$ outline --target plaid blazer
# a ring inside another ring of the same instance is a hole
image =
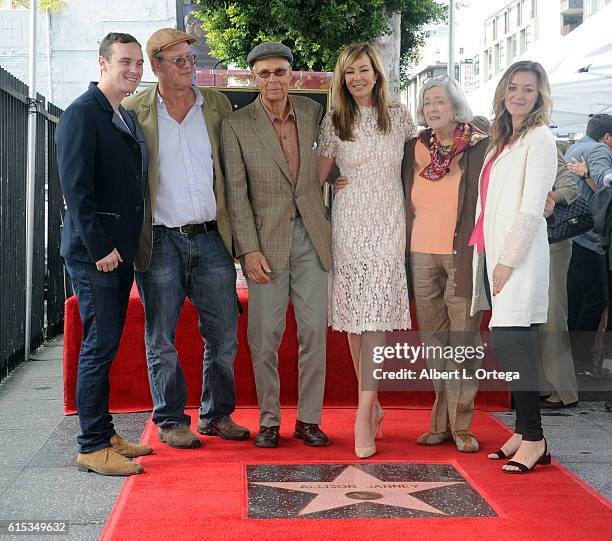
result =
[[[325,210],[318,174],[318,155],[316,151],[319,124],[322,116],[322,106],[308,98],[294,95],[290,97],[296,117],[300,154],[299,174],[294,190],[288,166],[273,127],[259,99],[224,119],[222,125],[222,152],[225,170],[228,209],[232,226],[235,254],[240,256],[253,251],[261,251],[268,261],[274,278],[287,267],[291,245],[293,229],[297,208],[321,262],[326,271],[331,268],[331,226]]]

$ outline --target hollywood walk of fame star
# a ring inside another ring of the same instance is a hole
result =
[[[443,482],[383,481],[354,466],[350,465],[331,482],[253,482],[253,484],[288,490],[317,494],[299,513],[299,516],[363,503],[367,503],[392,506],[437,514],[446,515],[444,512],[411,495],[412,493],[465,483],[461,481]]]

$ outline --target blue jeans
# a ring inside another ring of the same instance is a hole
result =
[[[115,433],[108,405],[110,388],[109,373],[112,362],[117,352],[124,325],[134,274],[132,261],[124,261],[118,268],[111,272],[102,272],[97,270],[95,264],[66,259],[65,265],[71,279],[73,288],[76,294],[83,327],[83,337],[79,359],[76,392],[77,411],[79,416],[81,432],[77,439],[81,453],[93,452],[110,446],[109,438]]]
[[[152,418],[155,424],[164,429],[190,425],[190,418],[184,412],[187,399],[187,387],[176,349],[176,325],[185,300],[188,296],[199,314],[199,328],[205,343],[200,418],[209,423],[229,415],[235,410],[235,395],[233,365],[237,347],[238,305],[236,290],[236,273],[233,261],[226,249],[217,230],[188,236],[156,225],[153,230],[153,246],[150,264],[146,272],[136,272],[136,280],[146,315],[145,335],[149,380],[154,406]]]

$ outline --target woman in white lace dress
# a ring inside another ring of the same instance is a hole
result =
[[[375,453],[374,437],[384,414],[378,402],[376,386],[372,378],[372,348],[385,345],[387,331],[411,328],[404,257],[406,241],[405,215],[400,170],[405,140],[414,135],[414,126],[407,110],[400,104],[391,103],[387,83],[379,56],[369,43],[349,45],[339,56],[334,73],[333,87],[334,107],[323,119],[319,141],[320,179],[324,183],[335,162],[342,174],[337,182],[345,187],[336,191],[332,216],[332,246],[333,266],[329,283],[329,323],[335,330],[347,332],[352,357],[360,386],[355,428],[355,453],[363,459]]]
[[[505,371],[518,372],[520,379],[511,382],[516,412],[515,432],[498,451],[489,455],[490,459],[514,458],[501,468],[507,473],[526,473],[537,465],[551,463],[542,429],[536,367],[539,361],[537,325],[547,321],[549,281],[549,250],[546,221],[543,217],[549,192],[553,188],[557,167],[555,138],[548,127],[552,103],[547,75],[540,64],[523,60],[509,67],[497,85],[493,106],[495,117],[491,132],[491,141],[480,180],[479,196],[476,211],[476,224],[469,244],[474,245],[472,314],[491,305],[492,313],[490,323],[493,351]]]

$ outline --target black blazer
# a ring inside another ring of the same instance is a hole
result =
[[[129,130],[114,113],[111,104],[93,81],[88,90],[74,101],[61,116],[56,133],[58,168],[63,193],[67,208],[63,228],[60,252],[64,258],[94,263],[109,254],[115,247],[126,264],[131,264],[136,255],[138,240],[144,217],[144,194],[147,184],[147,148],[143,133],[135,117],[123,108],[119,108]]]

